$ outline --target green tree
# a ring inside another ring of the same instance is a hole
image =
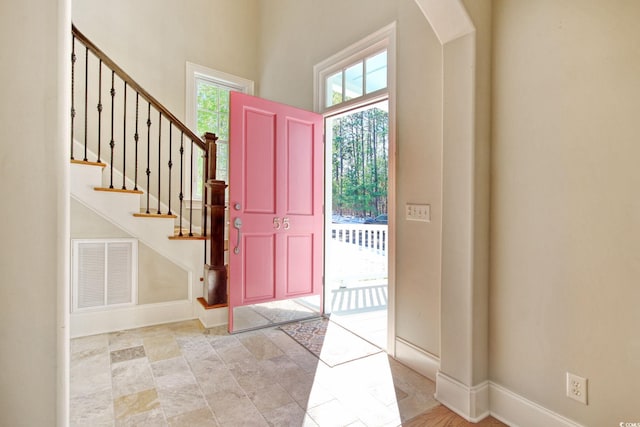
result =
[[[361,217],[378,215],[387,212],[388,158],[388,112],[378,108],[372,108],[335,119],[333,126],[332,186],[333,192],[333,212],[342,215],[352,215]]]

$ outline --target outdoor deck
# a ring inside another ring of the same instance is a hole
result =
[[[325,298],[325,308],[333,320],[365,339],[382,348],[386,348],[388,289],[387,255],[388,241],[388,227],[383,225],[345,224],[332,224],[331,237],[327,243],[326,259],[327,265],[327,274]]]

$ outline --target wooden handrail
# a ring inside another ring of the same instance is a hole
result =
[[[141,97],[151,104],[158,111],[171,122],[200,148],[203,150],[207,149],[201,137],[200,138],[148,92],[143,88],[120,67],[100,49],[94,44],[72,24],[72,34],[79,40],[99,59],[119,76],[129,86],[139,93]]]
[[[110,101],[109,188],[105,191],[112,191],[146,193],[146,213],[133,213],[136,217],[176,218],[172,211],[172,178],[173,156],[180,152],[180,186],[178,196],[180,203],[179,237],[183,237],[182,228],[185,171],[184,139],[191,139],[189,177],[190,182],[189,211],[189,237],[193,239],[193,217],[194,145],[203,151],[205,161],[202,194],[202,213],[201,236],[207,238],[204,249],[206,286],[205,293],[209,305],[225,304],[227,300],[226,286],[227,278],[224,262],[225,242],[225,181],[216,180],[216,134],[207,132],[200,138],[135,81],[119,66],[72,24],[71,91],[71,158],[73,162],[73,131],[76,112],[74,106],[75,92],[76,40],[84,46],[84,151],[83,163],[87,163],[88,129],[88,51],[99,60],[97,105],[98,119],[98,158],[95,164],[104,165],[100,160],[102,97],[102,71],[104,66],[110,70]],[[126,188],[127,146],[127,89],[136,91],[135,108],[135,178],[133,191]],[[139,121],[139,97],[147,102],[146,109],[146,149],[142,148],[146,158],[146,189],[138,189]],[[157,151],[153,151],[157,159],[157,170],[153,170],[154,180],[157,176],[157,184],[154,188],[158,206],[155,213],[150,212],[151,183],[152,167],[151,162],[152,106],[157,116]],[[115,89],[115,74],[124,84],[122,103],[122,140],[118,141],[114,135]],[[113,184],[114,166],[116,146],[122,159],[122,189],[116,189]],[[167,183],[167,211],[162,213],[163,181]],[[180,131],[179,151],[173,144],[173,135]],[[170,123],[163,133],[163,119]],[[167,168],[163,175],[163,161],[167,160]]]

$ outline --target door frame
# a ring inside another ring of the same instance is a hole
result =
[[[396,268],[396,223],[397,219],[396,172],[397,153],[396,142],[396,23],[394,22],[381,29],[326,59],[314,66],[314,111],[323,114],[326,134],[326,117],[335,115],[386,99],[388,100],[389,115],[388,192],[388,296],[387,319],[387,353],[395,358],[396,353],[396,325],[395,321],[396,299]],[[344,65],[354,61],[372,51],[381,47],[387,47],[387,90],[369,97],[365,96],[330,108],[325,108],[323,104],[324,78],[332,72]],[[330,233],[331,217],[329,211],[331,206],[331,170],[331,144],[325,140],[325,252]]]

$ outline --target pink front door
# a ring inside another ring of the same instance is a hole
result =
[[[323,146],[323,119],[321,115],[233,91],[230,98],[229,185],[230,196],[229,267],[229,329],[233,332],[233,307],[321,294],[323,269],[323,181],[324,177]]]

